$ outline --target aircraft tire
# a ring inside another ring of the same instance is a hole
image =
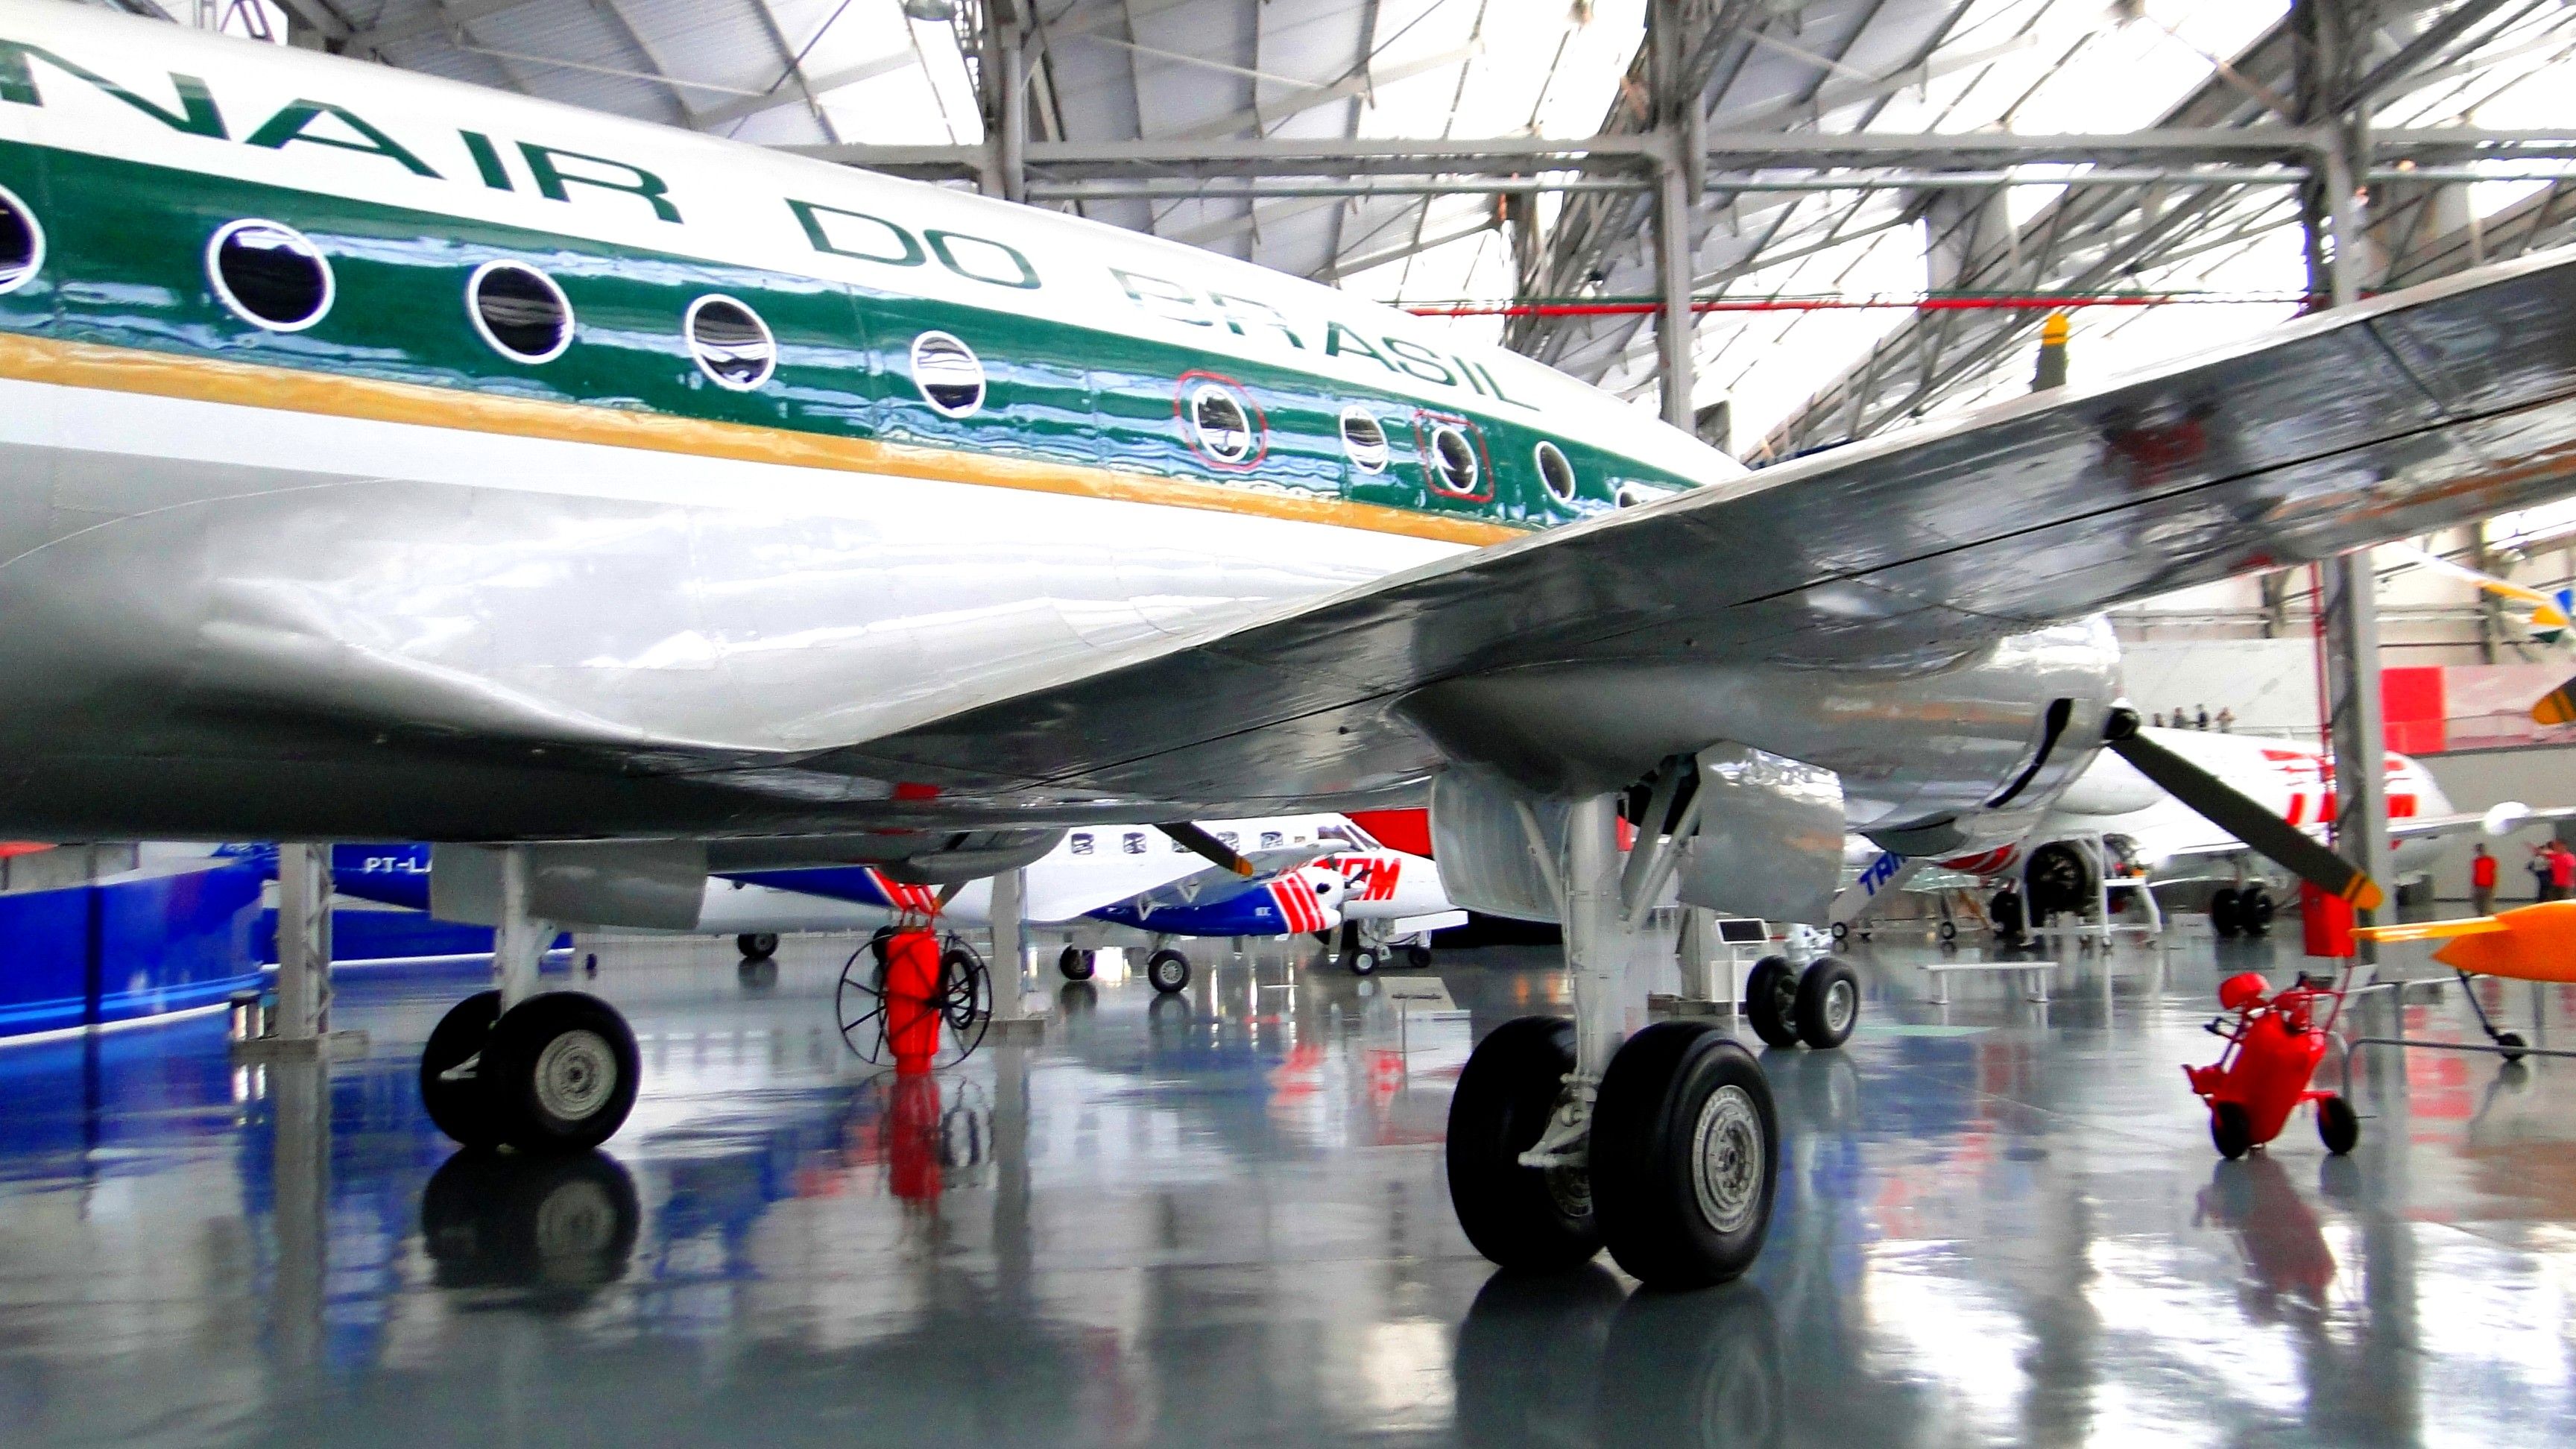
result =
[[[433,1029],[420,1057],[419,1086],[424,1108],[434,1124],[451,1139],[467,1149],[487,1149],[498,1144],[502,1137],[481,1072],[450,1076],[454,1070],[484,1050],[499,1012],[499,992],[490,989],[467,997],[449,1010]]]
[[[1058,963],[1060,974],[1068,981],[1078,982],[1090,980],[1095,973],[1096,963],[1092,953],[1069,945],[1059,954]]]
[[[1364,942],[1351,947],[1344,955],[1343,959],[1346,966],[1354,975],[1365,977],[1374,975],[1381,962],[1379,949]]]
[[[2207,913],[2214,935],[2224,938],[2234,938],[2240,931],[2240,894],[2234,887],[2222,887],[2212,893]]]
[[[2339,1095],[2330,1095],[2316,1102],[2316,1123],[2321,1142],[2332,1155],[2341,1156],[2351,1153],[2359,1143],[2360,1121],[2357,1113],[2348,1100]]]
[[[2032,853],[2024,871],[2027,913],[2030,920],[2043,926],[2062,911],[2083,919],[2089,911],[2094,883],[2092,869],[2076,848],[2061,841],[2042,846]]]
[[[1779,1138],[1776,1111],[1764,1072],[1748,1050],[1708,1022],[1667,1020],[1629,1037],[1612,1060],[1598,1090],[1590,1135],[1590,1177],[1604,1244],[1620,1267],[1655,1290],[1696,1289],[1736,1279],[1754,1263],[1766,1237],[1776,1190]]]
[[[1427,945],[1415,944],[1404,948],[1406,965],[1412,969],[1428,969],[1434,960],[1432,949]]]
[[[1454,1091],[1446,1127],[1445,1168],[1453,1206],[1464,1233],[1480,1253],[1503,1268],[1527,1271],[1562,1270],[1590,1259],[1601,1246],[1586,1170],[1526,1168],[1517,1159],[1539,1140],[1557,1106],[1564,1078],[1575,1066],[1574,1028],[1566,1018],[1532,1015],[1505,1022],[1475,1047]]]
[[[1167,995],[1178,993],[1187,987],[1191,978],[1191,968],[1188,959],[1179,952],[1166,949],[1154,952],[1148,959],[1146,973],[1149,983],[1158,994]]]
[[[753,961],[766,960],[774,957],[779,945],[779,936],[775,933],[740,933],[736,938],[738,952],[746,960]]]
[[[1860,1015],[1860,988],[1855,969],[1841,958],[1828,957],[1812,962],[1799,977],[1796,992],[1795,1020],[1799,1039],[1815,1049],[1838,1049],[1849,1037]]]
[[[2258,884],[2246,888],[2239,894],[2237,911],[2239,928],[2247,937],[2260,938],[2267,935],[2277,913],[2277,906],[2271,893],[2267,887]]]
[[[1989,901],[1988,914],[1997,938],[2006,943],[2017,943],[2023,939],[2026,925],[2023,896],[2020,892],[2008,886],[1996,891]]]
[[[1797,1044],[1801,1036],[1798,1027],[1798,976],[1783,956],[1771,956],[1760,959],[1749,974],[1744,987],[1745,1012],[1758,1037],[1769,1047],[1784,1048]]]
[[[503,1140],[527,1153],[561,1154],[594,1148],[614,1135],[634,1106],[641,1063],[632,1032],[620,1014],[599,998],[576,992],[550,992],[527,998],[499,1018],[485,1047],[484,1068]]]

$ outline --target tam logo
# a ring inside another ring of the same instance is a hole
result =
[[[1873,896],[1895,876],[1901,864],[1900,858],[1894,852],[1884,852],[1863,871],[1858,882],[1868,895]]]

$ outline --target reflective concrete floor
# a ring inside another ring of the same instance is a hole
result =
[[[1366,1441],[1567,1446],[2043,1443],[2567,1444],[2576,1419],[2576,1064],[2413,1053],[2364,1056],[2360,1153],[2330,1162],[2302,1117],[2269,1155],[2219,1163],[2177,1066],[2211,1058],[2212,947],[2079,963],[2044,1009],[1989,978],[1928,1005],[1915,946],[1864,950],[1866,1021],[1845,1051],[1769,1053],[1790,1153],[1770,1246],[1750,1279],[1702,1295],[1643,1296],[1605,1267],[1550,1281],[1499,1279],[1463,1242],[1446,1204],[1439,1143],[1449,1088],[1475,1034],[1557,998],[1552,952],[1489,949],[1364,984],[1281,957],[1210,962],[1186,999],[1154,1002],[1140,980],[1062,988],[1062,1021],[1038,1048],[994,1048],[919,1091],[874,1078],[834,1038],[829,997],[847,942],[791,941],[776,975],[741,979],[721,944],[608,946],[592,984],[633,1017],[649,1075],[635,1119],[605,1156],[550,1164],[455,1159],[418,1110],[410,1057],[444,1006],[478,984],[473,968],[345,971],[339,1022],[372,1033],[373,1055],[334,1069],[235,1073],[212,1021],[0,1053],[0,1441],[15,1443],[1190,1444]],[[2458,990],[2406,1012],[2409,1033],[2458,1036],[2467,1021]],[[2550,995],[2545,1035],[2576,1044],[2576,998]],[[2489,990],[2528,1035],[2531,991]],[[2230,942],[2227,969],[2289,961]]]

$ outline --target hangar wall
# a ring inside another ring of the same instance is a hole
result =
[[[2534,807],[2576,805],[2576,744],[2457,752],[2420,757],[2458,811],[2477,812],[2506,800],[2517,800]],[[2530,877],[2522,872],[2528,848],[2543,838],[2536,828],[2489,846],[2501,860],[2499,899],[2503,904],[2526,904],[2532,897]],[[2473,846],[2481,837],[2472,834],[2446,843],[2433,874],[2437,900],[2465,902],[2469,897],[2468,864]],[[2576,845],[2576,830],[2562,824],[2561,835]]]

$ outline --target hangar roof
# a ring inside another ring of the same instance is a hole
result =
[[[1678,94],[1696,94],[1707,129],[1730,136],[1942,138],[1909,156],[1902,176],[1773,165],[1712,171],[1694,205],[1695,297],[1767,305],[1817,296],[2146,292],[2197,295],[2191,303],[2077,312],[2077,376],[2143,363],[2290,315],[2306,283],[2294,186],[2196,182],[2148,167],[2081,161],[2001,166],[1944,156],[1941,146],[1981,137],[2251,127],[2296,111],[2295,39],[2284,0],[1676,0],[1687,40]],[[318,29],[332,48],[401,66],[762,143],[813,148],[977,148],[985,138],[988,6],[1028,6],[1031,134],[1038,142],[1160,143],[1156,155],[1225,143],[1633,136],[1650,126],[1647,0],[264,0]],[[1632,298],[1654,293],[1650,193],[1635,189],[1509,191],[1491,167],[1392,184],[1359,169],[1281,184],[1217,183],[1141,158],[1125,195],[1068,187],[1047,203],[1408,305]],[[1928,310],[1713,311],[1697,323],[1698,400],[1731,399],[1735,448],[1758,461],[1793,455],[2025,385],[2038,310]],[[2389,0],[2371,42],[2379,122],[2389,126],[2547,127],[2576,49],[2576,9],[2557,0]],[[2568,182],[2495,179],[2468,184],[2385,181],[2374,192],[2381,279],[2398,283],[2562,240],[2576,224]],[[1629,315],[1474,316],[1453,321],[1652,405],[1655,363],[1649,320]],[[2478,160],[2489,176],[2539,176],[2531,161]],[[247,26],[262,0],[219,0],[234,29]],[[112,0],[185,17],[194,0]],[[1555,186],[1582,169],[1562,156],[1545,166]]]

